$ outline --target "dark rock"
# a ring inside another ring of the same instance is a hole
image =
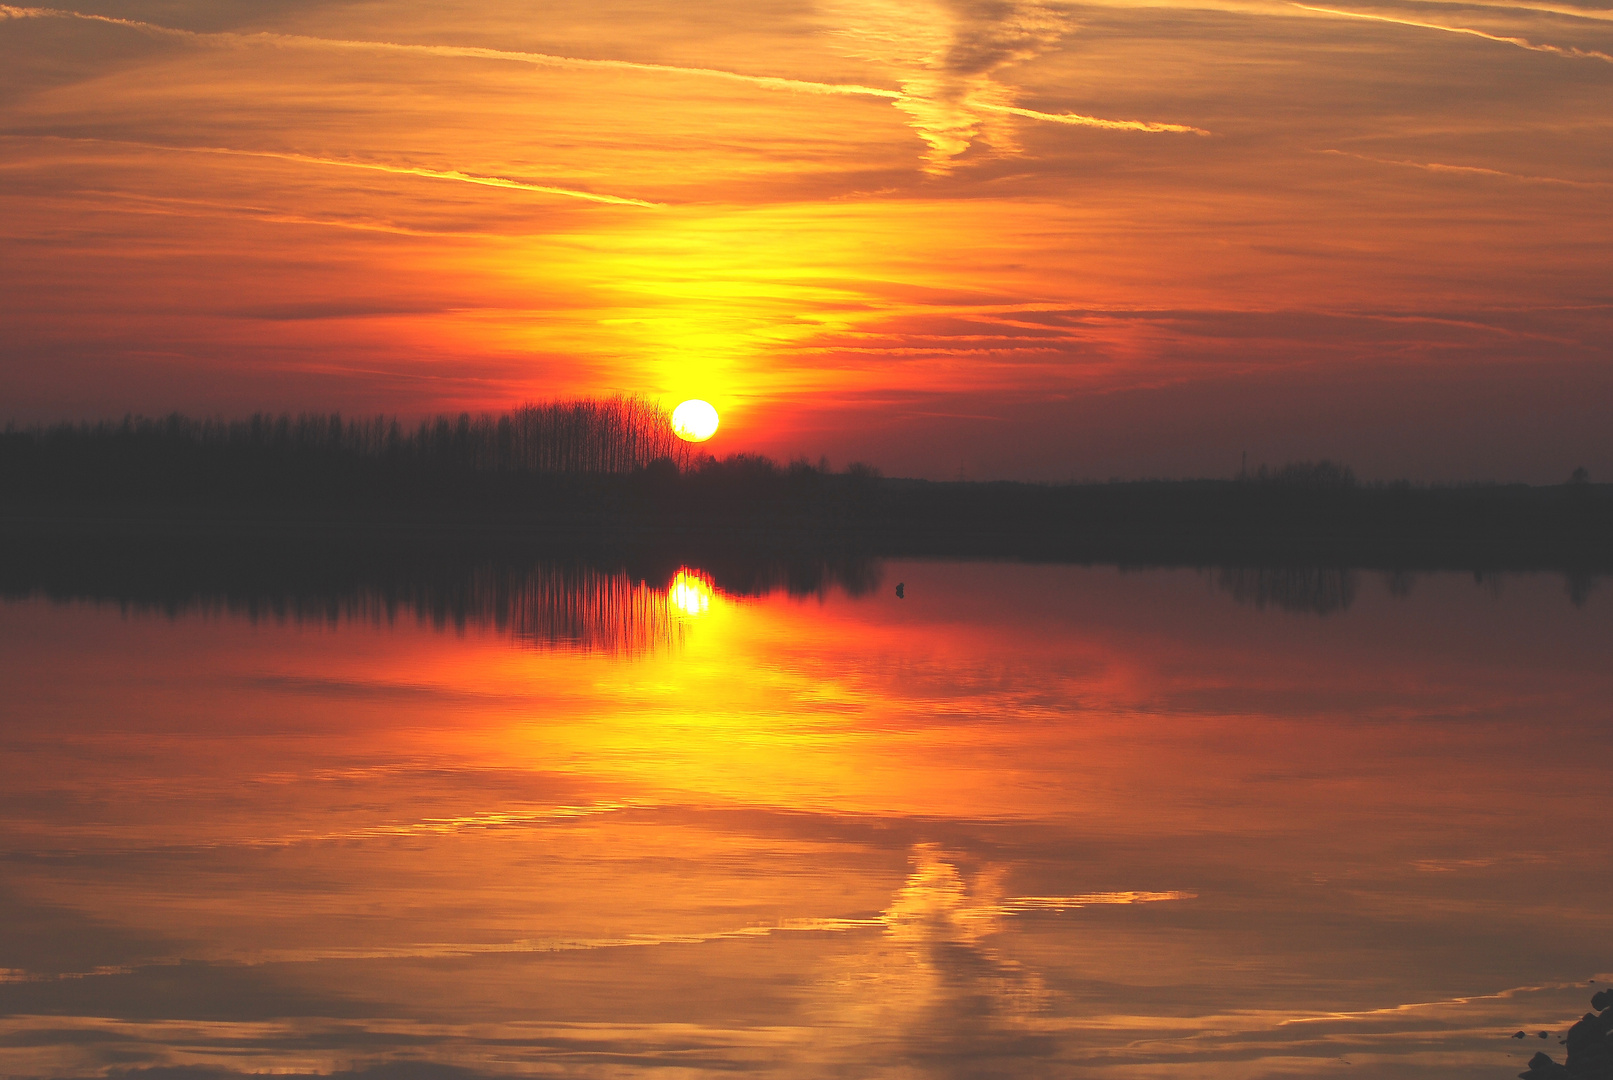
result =
[[[1557,1063],[1545,1053],[1536,1053],[1530,1060],[1528,1069],[1519,1075],[1520,1080],[1567,1080],[1571,1075],[1566,1067]]]
[[[1600,991],[1592,997],[1592,1005],[1601,1013],[1587,1013],[1570,1028],[1563,1042],[1566,1047],[1566,1060],[1560,1065],[1544,1053],[1535,1053],[1526,1072],[1519,1074],[1521,1080],[1613,1080],[1613,991]],[[1524,1039],[1526,1033],[1519,1031],[1512,1037]],[[1549,1033],[1540,1031],[1539,1038],[1546,1039]]]

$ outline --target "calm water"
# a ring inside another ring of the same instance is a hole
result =
[[[356,595],[288,608],[190,601],[162,613],[107,601],[14,599],[0,609],[0,1076],[74,1076],[182,1065],[213,1073],[375,1071],[380,1075],[912,1077],[1509,1077],[1558,1038],[1612,969],[1613,589],[1550,577],[1312,575],[892,561],[814,595],[727,595],[693,567],[663,587],[590,570],[470,584],[457,609]]]

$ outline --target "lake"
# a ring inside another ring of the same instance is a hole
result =
[[[1538,1050],[1563,1059],[1559,1039],[1613,973],[1613,585],[1558,575],[1215,569],[1148,570],[984,562],[892,561],[729,582],[694,564],[650,578],[580,564],[467,572],[454,584],[257,598],[224,590],[165,599],[101,586],[0,602],[0,1076],[210,1077],[262,1072],[419,1077],[1269,1077],[1512,1078]]]

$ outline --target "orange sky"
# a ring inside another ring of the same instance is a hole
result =
[[[615,391],[713,400],[725,418],[713,449],[869,459],[898,474],[1053,478],[1229,473],[1246,449],[1252,462],[1332,455],[1371,475],[1561,479],[1577,464],[1613,477],[1613,318],[1613,14],[1572,4],[1404,2],[1321,9],[1270,0],[1066,4],[1014,0],[748,0],[744,3],[375,3],[106,0],[70,10],[0,6],[0,356],[5,419],[25,421],[171,410],[237,415],[259,408],[405,412],[502,408],[528,398]]]

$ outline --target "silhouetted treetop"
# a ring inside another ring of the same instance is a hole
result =
[[[1263,464],[1253,476],[1243,475],[1241,479],[1262,483],[1294,487],[1332,489],[1354,488],[1358,485],[1357,477],[1349,466],[1323,459],[1313,462],[1290,462],[1274,470]]]

